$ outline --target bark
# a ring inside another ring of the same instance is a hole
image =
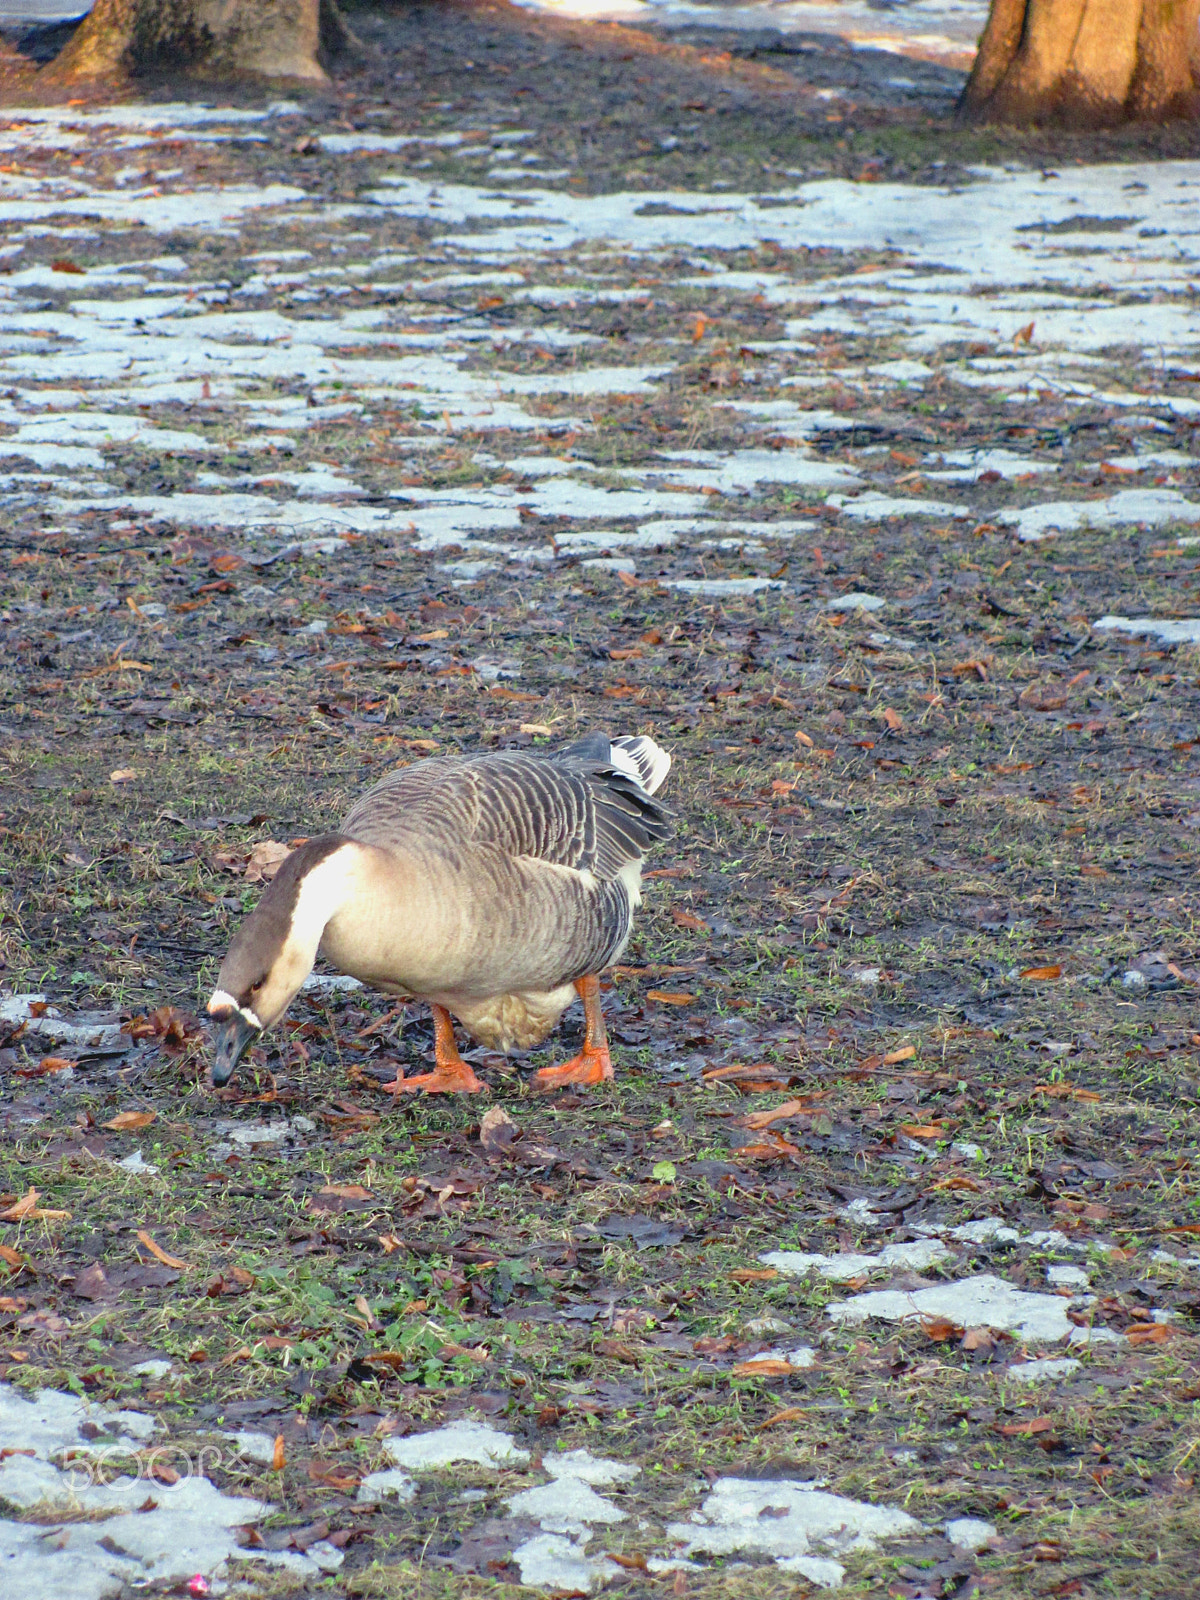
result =
[[[1200,115],[1197,69],[1200,62],[1200,0],[994,0],[973,70],[957,110],[962,122],[1054,123],[1093,128],[1129,120],[1157,121]]]
[[[251,76],[322,81],[326,78],[322,58],[354,41],[333,0],[99,0],[62,53],[40,74],[43,81],[68,85],[90,80],[113,79],[155,71],[186,71],[209,77]]]

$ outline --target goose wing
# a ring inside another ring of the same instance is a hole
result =
[[[611,881],[629,862],[642,859],[652,843],[669,836],[668,810],[629,773],[611,764],[606,736],[598,735],[548,756],[523,752],[501,752],[424,761],[387,776],[356,804],[341,829],[347,836],[387,846],[401,844],[418,836],[425,844],[455,852],[473,845],[489,845],[516,856],[532,857]]]

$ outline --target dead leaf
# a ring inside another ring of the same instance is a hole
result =
[[[689,912],[676,908],[671,908],[671,914],[672,920],[677,927],[700,932],[708,932],[708,925],[703,919]]]
[[[897,732],[902,731],[904,726],[902,717],[893,708],[884,708],[881,715],[890,731]]]
[[[788,1406],[777,1412],[758,1425],[758,1431],[772,1427],[800,1420],[805,1415],[808,1408],[797,1406]]]
[[[481,1119],[479,1139],[484,1150],[490,1154],[507,1153],[520,1135],[520,1128],[501,1107],[490,1107]]]
[[[639,1365],[641,1358],[640,1353],[626,1342],[618,1339],[605,1338],[598,1341],[594,1348],[599,1353],[609,1358],[628,1365]]]
[[[23,1269],[25,1265],[25,1259],[20,1252],[7,1245],[0,1245],[0,1259],[16,1272]]]
[[[910,1044],[898,1048],[884,1055],[880,1064],[886,1066],[895,1065],[914,1058],[916,1054],[916,1047]]]
[[[998,1425],[996,1429],[1003,1436],[1012,1437],[1035,1436],[1050,1431],[1055,1425],[1055,1418],[1049,1415],[1043,1415],[1022,1422]]]
[[[794,1370],[790,1362],[780,1358],[763,1356],[735,1363],[732,1369],[732,1377],[783,1377],[790,1376]]]
[[[728,1274],[729,1281],[741,1284],[772,1281],[780,1275],[777,1268],[764,1268],[762,1269],[735,1269]]]
[[[5,1210],[0,1213],[0,1221],[21,1221],[26,1220],[32,1216],[36,1209],[39,1196],[38,1191],[31,1187],[26,1194],[12,1204]]]
[[[369,1200],[373,1198],[372,1191],[359,1184],[332,1184],[322,1187],[318,1194],[356,1200]]]
[[[772,1122],[801,1114],[810,1113],[817,1109],[811,1101],[804,1099],[792,1099],[768,1110],[750,1113],[739,1120],[741,1125],[751,1130],[756,1131],[768,1127]]]
[[[1013,338],[1013,343],[1029,345],[1032,341],[1034,330],[1036,325],[1036,321],[1032,321],[1015,331]]]
[[[277,1472],[283,1471],[286,1461],[284,1438],[282,1434],[275,1435],[273,1450],[272,1469]]]
[[[1049,965],[1031,967],[1020,971],[1019,976],[1022,980],[1037,981],[1054,981],[1062,976],[1062,967],[1058,964]]]
[[[1173,1335],[1174,1330],[1167,1324],[1155,1323],[1143,1323],[1130,1326],[1126,1331],[1126,1337],[1129,1343],[1135,1347],[1147,1344],[1158,1344],[1167,1342]]]
[[[144,1128],[155,1122],[157,1113],[153,1111],[127,1111],[118,1114],[102,1126],[106,1129],[113,1131],[126,1131]]]
[[[117,768],[110,773],[110,781],[115,784],[120,784],[134,781],[142,775],[137,769],[129,768]]]
[[[1049,1098],[1070,1099],[1096,1103],[1102,1099],[1100,1093],[1065,1083],[1035,1085],[1032,1092]]]
[[[688,992],[674,992],[654,989],[646,991],[646,999],[655,1002],[671,1006],[683,1006],[693,1004],[697,998],[695,994]]]
[[[337,1493],[349,1493],[356,1490],[361,1479],[361,1475],[353,1471],[348,1463],[327,1462],[313,1459],[308,1462],[307,1471],[310,1480],[333,1490]]]
[[[794,736],[797,742],[805,748],[810,749],[814,749],[814,742],[811,737],[801,730],[798,729],[794,731]]]
[[[277,873],[282,862],[290,853],[290,845],[274,840],[265,840],[255,845],[251,851],[245,868],[245,878],[248,883],[271,881]]]
[[[175,1270],[184,1271],[192,1270],[190,1264],[165,1252],[153,1239],[146,1230],[138,1230],[136,1238],[159,1262]]]
[[[901,1131],[912,1139],[933,1139],[943,1137],[947,1131],[944,1125],[935,1123],[929,1124],[916,1124],[906,1123],[901,1125]]]
[[[934,1316],[922,1319],[922,1327],[928,1338],[936,1342],[960,1341],[965,1331],[962,1326],[945,1317]]]

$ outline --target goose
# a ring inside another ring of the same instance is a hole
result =
[[[338,831],[309,839],[289,854],[230,944],[207,1008],[214,1030],[213,1084],[227,1083],[249,1045],[282,1017],[321,953],[338,969],[388,994],[428,1001],[434,1021],[435,1070],[383,1085],[390,1093],[476,1093],[485,1087],[456,1049],[453,1018],[478,1042],[501,1051],[532,1048],[545,1040],[577,993],[584,1003],[585,1040],[577,1057],[536,1073],[539,1088],[598,1084],[614,1077],[599,998],[598,973],[623,953],[640,900],[641,868],[647,850],[670,833],[667,809],[654,797],[669,772],[671,756],[647,736],[609,737],[597,732],[553,752],[493,751],[428,758],[389,773],[354,805]]]

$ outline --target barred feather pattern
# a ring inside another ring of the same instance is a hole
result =
[[[607,737],[596,735],[550,755],[525,752],[492,752],[425,760],[387,775],[352,808],[341,829],[343,836],[422,859],[433,876],[444,876],[448,893],[469,904],[475,969],[491,994],[501,973],[519,989],[550,988],[603,968],[618,957],[628,938],[639,896],[640,862],[653,843],[670,835],[669,812],[628,772],[611,765]]]

